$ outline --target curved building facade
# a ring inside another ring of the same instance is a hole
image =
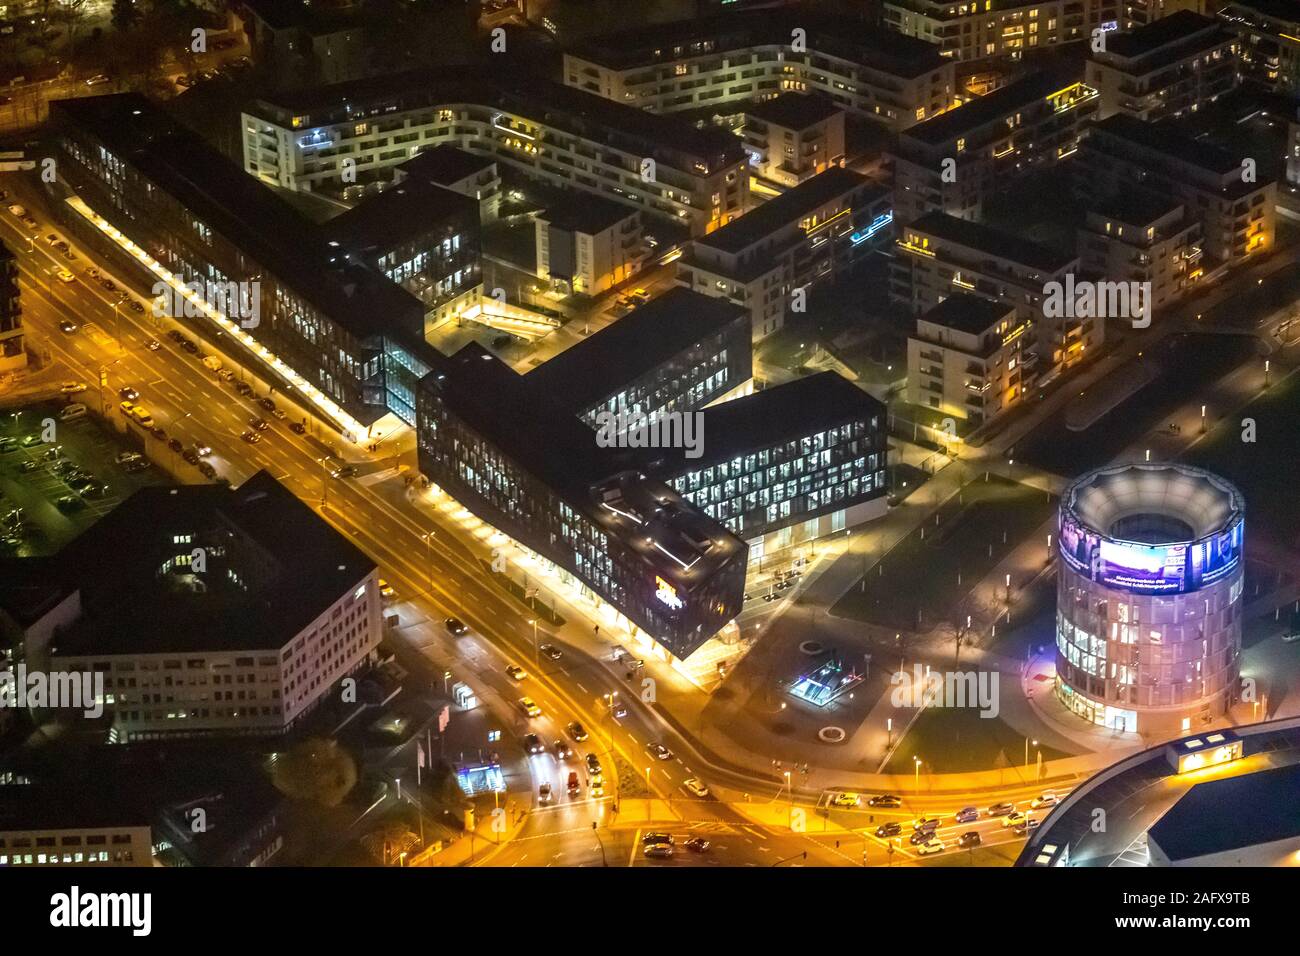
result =
[[[1058,547],[1062,564],[1058,576],[1056,694],[1063,704],[1084,719],[1115,730],[1168,738],[1195,731],[1207,720],[1223,714],[1235,696],[1239,666],[1243,580],[1244,502],[1238,490],[1227,481],[1199,469],[1177,464],[1145,463],[1105,467],[1085,474],[1066,489],[1060,505]]]

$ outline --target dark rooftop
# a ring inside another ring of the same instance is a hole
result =
[[[99,787],[79,789],[35,783],[26,785],[0,785],[0,832],[114,828],[150,828],[151,815],[147,809],[109,796],[107,791]]]
[[[59,656],[212,650],[279,649],[375,569],[376,564],[264,470],[232,490],[215,484],[141,488],[64,549],[58,558],[72,568],[97,570],[82,575],[82,616],[56,638],[50,652]],[[198,546],[207,549],[208,573],[182,575],[161,570],[165,562]],[[227,569],[239,577],[240,585],[229,582]],[[176,535],[190,535],[191,540],[176,544]]]
[[[689,55],[702,56],[752,46],[789,46],[793,28],[806,29],[809,52],[833,55],[891,75],[913,78],[941,67],[944,61],[933,44],[874,27],[864,20],[798,11],[766,10],[760,12],[725,14],[639,27],[581,40],[571,53],[611,68],[625,68],[676,59],[672,47],[709,39],[713,41],[713,48]]]
[[[839,107],[825,97],[788,92],[748,107],[745,111],[747,115],[788,129],[802,130],[842,112]]]
[[[1003,303],[995,302],[980,296],[968,293],[958,293],[950,296],[920,316],[922,320],[973,335],[980,335],[1007,316],[1016,307]]]
[[[750,324],[748,311],[721,298],[709,296],[676,286],[529,372],[524,379],[535,392],[542,394],[568,409],[570,415],[577,415],[614,394],[695,343],[718,333],[733,323]]]
[[[1252,9],[1266,16],[1294,23],[1300,23],[1300,9],[1293,0],[1233,0],[1237,5]]]
[[[416,156],[397,166],[411,177],[446,186],[474,175],[495,164],[495,160],[489,157],[477,155],[454,146],[443,144],[421,150]]]
[[[1083,79],[1083,64],[1070,62],[1059,65],[1052,69],[1015,80],[1009,84],[911,127],[900,134],[900,140],[913,139],[930,146],[945,145],[980,128],[1021,110],[1033,103],[1046,99],[1049,95]]]
[[[1205,31],[1219,32],[1226,38],[1227,32],[1220,27],[1218,19],[1199,14],[1190,10],[1180,10],[1131,31],[1114,33],[1107,37],[1105,54],[1130,59],[1147,57],[1171,44],[1180,44]]]
[[[558,229],[594,235],[619,223],[631,216],[636,215],[636,210],[619,202],[599,196],[575,192],[567,196],[563,201],[549,207],[537,217]]]
[[[301,29],[314,34],[323,34],[358,26],[360,22],[359,12],[346,3],[340,3],[332,6],[328,3],[309,4],[303,0],[243,0],[244,4],[273,29]]]
[[[435,184],[418,179],[391,186],[376,195],[367,196],[354,207],[329,220],[322,228],[324,234],[351,251],[360,252],[377,249],[387,251],[409,240],[466,220],[478,221],[478,206],[476,201],[462,194]]]
[[[868,202],[889,192],[886,188],[873,183],[865,176],[838,166],[832,167],[756,207],[711,233],[693,241],[698,244],[736,255],[778,230],[800,220],[810,212],[849,192],[867,185]]]
[[[1213,145],[1186,137],[1164,125],[1148,123],[1124,114],[1116,114],[1095,124],[1093,131],[1115,136],[1156,152],[1162,153],[1220,176],[1230,173],[1239,173],[1241,169],[1240,158]],[[1093,137],[1089,136],[1084,140],[1085,144]]]
[[[6,557],[0,560],[0,610],[8,614],[19,627],[26,628],[37,621],[61,602],[76,589],[75,577],[52,556]]]
[[[1067,267],[1077,256],[981,224],[958,218],[939,212],[931,212],[924,215],[905,228],[971,248],[1046,272],[1054,272]]]
[[[1149,837],[1171,861],[1180,861],[1300,836],[1300,763],[1196,784],[1149,829]]]
[[[1110,197],[1097,198],[1089,204],[1088,212],[1116,220],[1125,224],[1145,228],[1161,218],[1180,208],[1183,204],[1174,198],[1133,189],[1128,189]]]

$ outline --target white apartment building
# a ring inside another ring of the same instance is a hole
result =
[[[883,16],[885,25],[905,36],[921,39],[934,44],[943,56],[964,61],[1001,57],[1019,58],[1025,51],[1057,44],[1089,39],[1094,29],[1109,31],[1119,28],[1121,1],[1116,0],[934,0],[885,0]]]

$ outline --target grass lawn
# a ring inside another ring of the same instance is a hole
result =
[[[832,609],[835,615],[904,630],[920,629],[925,629],[947,619],[971,589],[1051,514],[1057,502],[1039,490],[992,475],[986,483],[982,477],[969,483],[938,511],[938,524],[932,519],[925,522],[925,539],[914,533],[886,554],[880,566],[871,568],[866,575],[865,591],[860,584],[850,589]]]
[[[997,769],[999,764],[1007,768],[1007,782],[1015,780],[1012,768],[1017,766],[1024,775],[1025,738],[999,718],[982,718],[975,708],[927,708],[914,722],[883,771],[888,774],[907,775],[913,773],[913,756],[919,756],[922,761],[922,773],[955,773]],[[1036,752],[1041,749],[1044,761],[1066,757],[1071,755],[1047,746],[1030,747],[1029,756],[1031,763],[1036,763]]]

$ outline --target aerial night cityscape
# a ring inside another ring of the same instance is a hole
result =
[[[34,893],[17,923],[179,939],[194,885],[161,868],[203,868],[215,894],[262,889],[233,868],[294,868],[304,885],[266,887],[284,903],[320,904],[312,870],[394,870],[354,899],[375,915],[468,910],[523,871],[563,867],[572,883],[542,887],[538,904],[617,900],[597,867],[741,902],[702,873],[765,874],[760,892],[889,893],[900,917],[929,914],[928,892],[1034,913],[1072,886],[1066,874],[1025,882],[1032,868],[1088,868],[1087,918],[1107,927],[1242,930],[1287,917],[1269,869],[1300,860],[1300,0],[13,0],[0,4],[0,873],[8,891]]]

